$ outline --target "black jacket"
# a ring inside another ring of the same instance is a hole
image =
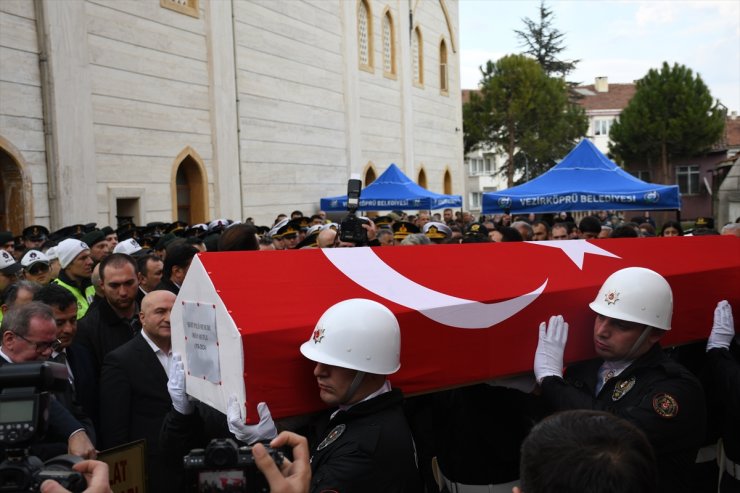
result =
[[[91,305],[86,314],[78,323],[78,330],[74,341],[86,348],[92,358],[95,371],[99,374],[105,356],[111,351],[131,340],[139,331],[141,327],[138,318],[138,306],[135,311],[136,315],[131,319],[120,318],[114,311],[106,299],[101,299],[98,303]]]
[[[660,491],[671,492],[687,491],[693,464],[705,434],[706,411],[703,390],[698,380],[686,369],[666,356],[659,345],[655,344],[647,353],[639,358],[620,374],[607,382],[595,398],[597,375],[603,360],[592,360],[576,364],[567,368],[564,379],[557,377],[546,377],[542,382],[542,395],[547,405],[554,411],[573,409],[592,409],[606,411],[626,419],[634,424],[646,434],[655,451],[659,472]],[[620,394],[618,386],[628,389]]]
[[[707,384],[709,393],[721,400],[722,404],[718,410],[720,430],[726,454],[729,459],[736,463],[740,462],[740,339],[735,337],[729,350],[725,349],[712,349],[707,352]]]
[[[311,443],[312,456],[311,463],[313,475],[310,492],[330,491],[360,493],[386,493],[419,492],[421,487],[411,432],[405,418],[402,407],[403,397],[399,389],[393,390],[355,405],[346,411],[339,411],[333,418],[318,425],[317,439]]]
[[[134,339],[109,353],[105,358],[100,381],[100,394],[101,444],[105,449],[141,439],[146,440],[148,486],[147,491],[156,492],[167,492],[167,473],[164,468],[159,445],[159,435],[164,417],[170,409],[171,402],[167,388],[167,376],[165,371],[154,352],[142,335],[138,334]]]

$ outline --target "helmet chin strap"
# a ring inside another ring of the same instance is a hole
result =
[[[347,404],[352,398],[363,381],[364,377],[366,373],[358,370],[350,386],[345,394],[342,399],[341,404]]]
[[[642,333],[639,337],[635,342],[630,350],[626,356],[625,356],[624,360],[632,360],[645,341],[653,331],[653,328],[649,326],[645,326],[645,327]]]

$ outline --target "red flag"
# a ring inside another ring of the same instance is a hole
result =
[[[711,328],[713,308],[724,298],[740,308],[740,239],[731,236],[690,237],[419,246],[259,252],[200,253],[193,262],[173,312],[173,348],[187,354],[181,304],[189,301],[217,305],[219,314],[217,322],[220,382],[212,383],[189,369],[188,392],[223,411],[229,394],[246,395],[248,422],[257,422],[256,403],[267,402],[274,418],[306,413],[323,407],[312,372],[314,364],[301,356],[299,346],[309,338],[321,314],[337,302],[351,298],[368,298],[382,303],[395,313],[402,329],[401,369],[389,379],[407,394],[429,391],[532,370],[539,323],[556,314],[562,314],[570,325],[566,362],[594,357],[592,337],[594,315],[588,307],[604,280],[614,271],[631,266],[647,267],[666,277],[674,292],[674,312],[671,332],[661,342],[667,346],[706,338]]]

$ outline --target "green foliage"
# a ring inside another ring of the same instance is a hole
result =
[[[489,61],[481,69],[482,77],[479,94],[472,93],[470,101],[463,107],[465,151],[469,151],[477,146],[491,147],[504,150],[508,157],[505,168],[509,187],[513,186],[515,170],[528,166],[531,178],[550,168],[555,162],[569,151],[576,140],[586,133],[587,121],[583,109],[569,102],[566,84],[562,79],[548,77],[536,61],[522,55],[508,55],[495,62]]]
[[[525,30],[514,30],[520,40],[525,53],[536,59],[548,76],[559,76],[564,78],[574,70],[576,65],[581,60],[559,60],[558,55],[566,49],[563,45],[565,35],[552,26],[553,14],[552,10],[548,9],[542,0],[539,10],[539,23],[527,18],[523,19]]]
[[[660,70],[652,69],[637,83],[635,95],[612,127],[610,133],[611,140],[610,151],[619,161],[643,163],[652,166],[658,164],[657,169],[651,170],[659,182],[669,183],[673,182],[670,164],[671,157],[692,156],[706,151],[722,137],[724,131],[725,111],[715,100],[699,75],[694,75],[691,69],[679,64],[670,66],[665,61]]]

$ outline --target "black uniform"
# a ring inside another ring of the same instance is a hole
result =
[[[121,346],[134,338],[141,328],[138,316],[139,311],[138,305],[134,311],[135,315],[132,319],[121,318],[115,312],[106,299],[101,299],[97,304],[91,305],[86,314],[78,323],[78,331],[75,337],[75,342],[86,348],[90,354],[96,373],[100,374],[104,358],[111,351]]]
[[[729,349],[712,349],[707,352],[707,378],[708,392],[718,399],[722,399],[720,428],[721,426],[721,435],[727,459],[736,464],[740,464],[740,340],[735,336]],[[740,475],[733,478],[725,471],[722,480],[722,492],[740,491]]]
[[[399,389],[394,390],[357,404],[345,411],[340,411],[323,426],[319,425],[318,441],[311,444],[313,453],[311,463],[313,475],[310,492],[315,493],[329,491],[360,493],[401,493],[421,491],[412,437],[402,409],[403,396]]]
[[[606,411],[628,420],[640,428],[647,436],[655,451],[658,464],[660,491],[673,492],[688,491],[690,474],[699,448],[704,438],[706,413],[703,390],[698,380],[687,370],[667,357],[657,343],[648,352],[635,361],[621,373],[605,383],[598,396],[594,397],[598,372],[603,360],[593,360],[573,365],[567,369],[564,379],[551,376],[542,380],[542,395],[547,405],[554,411],[573,409],[592,409]]]

